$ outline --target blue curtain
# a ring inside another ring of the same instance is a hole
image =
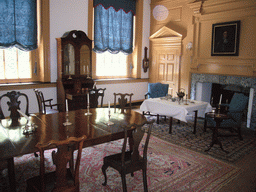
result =
[[[22,50],[28,51],[33,50],[37,48],[37,15],[36,8],[37,10],[36,0],[0,0],[0,48],[9,48],[14,46]]]
[[[126,12],[122,9],[117,10],[112,6],[105,8],[102,4],[98,4],[94,9],[94,51],[98,53],[102,53],[106,51],[115,54],[121,51],[128,54],[132,53],[133,49],[133,11],[126,11]]]

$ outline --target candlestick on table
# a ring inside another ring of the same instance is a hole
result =
[[[220,95],[219,106],[221,104],[222,98],[222,94]]]
[[[89,93],[87,93],[87,105],[88,107],[90,103],[89,98]]]
[[[66,99],[66,121],[62,124],[65,126],[72,125],[71,121],[70,123],[69,120],[68,115],[69,117],[68,110],[69,112],[68,107],[68,99]]]
[[[110,121],[111,114],[110,107],[110,101],[108,101],[108,113],[109,119],[107,125],[113,125],[114,123]]]
[[[89,91],[87,88],[87,112],[84,114],[88,116],[88,115],[92,115],[92,113],[90,113],[90,104],[89,95]]]
[[[68,112],[68,100],[66,98],[66,112]]]

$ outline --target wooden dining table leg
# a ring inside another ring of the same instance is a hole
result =
[[[16,192],[16,184],[15,175],[14,162],[14,158],[12,157],[8,159],[7,158],[8,166],[8,173],[9,181],[10,191],[12,192]]]
[[[128,137],[129,147],[130,151],[133,151],[134,141],[132,136],[130,136]]]
[[[193,111],[195,112],[194,123],[194,128],[193,133],[196,134],[197,118],[198,112],[198,110]]]
[[[172,123],[173,119],[174,118],[170,117],[169,128],[169,134],[173,133],[172,132]]]

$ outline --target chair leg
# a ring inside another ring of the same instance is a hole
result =
[[[101,185],[106,186],[107,184],[107,180],[106,169],[109,167],[107,165],[103,164],[102,168],[102,172],[104,176],[105,180],[103,184]]]
[[[205,117],[204,124],[204,132],[206,132],[207,122],[206,118]]]
[[[126,176],[125,173],[121,173],[122,183],[123,188],[123,192],[127,192],[126,180]]]
[[[241,133],[241,128],[240,125],[237,129],[239,138],[241,140],[243,140]]]
[[[143,174],[143,180],[144,192],[148,192],[147,181],[147,174],[146,169],[144,169],[142,170]]]

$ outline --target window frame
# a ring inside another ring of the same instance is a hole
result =
[[[31,78],[11,79],[0,79],[0,84],[17,83],[39,82],[50,82],[50,58],[49,60],[50,52],[50,34],[49,25],[50,21],[49,14],[50,13],[49,8],[49,0],[37,0],[37,4],[38,36],[38,48],[35,50],[30,51],[30,59]],[[35,68],[35,63],[37,66],[37,74],[33,73],[33,72]]]
[[[143,22],[143,1],[136,1],[136,16],[134,16],[134,26],[135,24],[134,31],[134,40],[133,53],[129,55],[127,63],[128,76],[125,78],[141,78],[142,59],[142,29],[138,26],[142,26]],[[94,18],[93,5],[93,1],[88,1],[88,37],[93,40],[93,33],[94,35],[93,26]],[[109,76],[99,77],[96,76],[96,54],[93,50],[92,53],[92,78],[95,79],[107,79],[111,78],[112,79],[117,79],[124,78],[126,77],[118,77],[114,76],[114,77]],[[129,70],[131,63],[133,68],[132,73],[129,73]]]

